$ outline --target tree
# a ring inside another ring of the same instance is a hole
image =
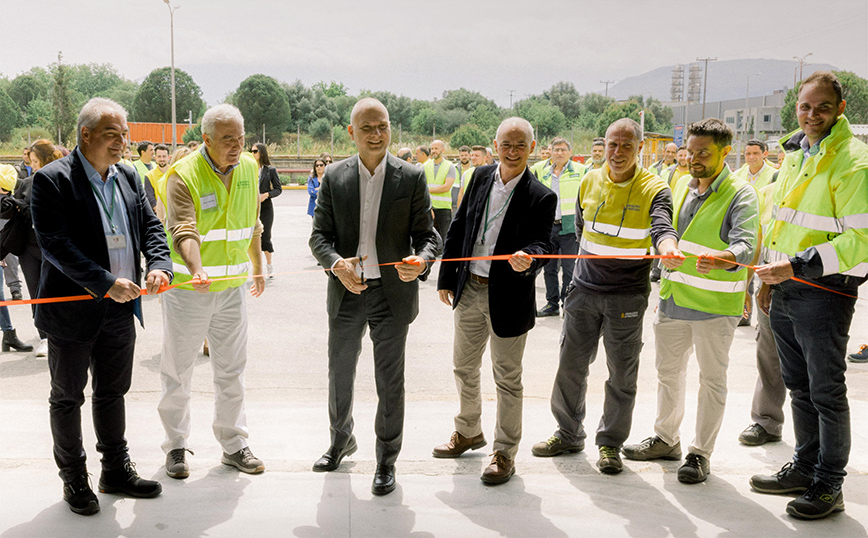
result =
[[[265,127],[265,138],[273,140],[280,140],[283,133],[287,131],[290,125],[291,115],[286,93],[274,78],[261,74],[253,75],[242,81],[235,93],[235,101],[245,120],[245,127],[251,140],[261,140],[263,124]]]
[[[477,145],[481,145],[485,146],[490,145],[494,137],[485,130],[474,124],[465,124],[458,128],[452,135],[450,141],[450,145],[455,148],[465,145],[470,146]]]
[[[348,94],[348,88],[343,83],[339,83],[332,81],[328,85],[323,81],[313,84],[312,90],[319,91],[329,98],[335,98],[340,96],[344,96]]]
[[[333,125],[325,118],[320,118],[311,123],[308,129],[309,134],[316,139],[322,141],[330,140],[333,130],[332,132]]]
[[[74,132],[76,119],[75,102],[71,85],[70,67],[62,63],[62,53],[58,53],[58,61],[52,64],[50,69],[53,77],[53,85],[51,94],[52,104],[52,125],[53,131],[58,137],[57,143],[63,145],[65,141],[75,138]]]
[[[7,93],[21,110],[25,110],[31,101],[41,98],[44,99],[48,97],[49,93],[49,86],[46,81],[31,74],[26,73],[18,76],[10,82]]]
[[[518,102],[516,105],[516,115],[525,119],[531,123],[534,127],[537,138],[554,136],[566,126],[566,118],[560,109],[551,104],[548,100],[533,97]]]
[[[182,141],[184,144],[188,143],[192,141],[196,141],[201,142],[202,140],[201,124],[197,124],[190,128],[185,131],[182,137]]]
[[[21,111],[18,106],[5,90],[0,89],[0,141],[8,141],[12,135],[12,131],[20,124],[21,118]]]
[[[552,86],[550,89],[543,92],[542,97],[546,99],[563,113],[567,120],[571,122],[579,118],[582,111],[582,98],[576,89],[573,83],[562,81]]]
[[[780,113],[782,126],[785,131],[790,132],[798,128],[798,124],[795,113],[798,89],[800,87],[800,83],[798,83],[795,88],[789,90],[785,98],[783,106]]]
[[[154,69],[145,79],[139,87],[132,105],[132,117],[135,121],[167,123],[172,121],[171,100],[171,71],[169,67]],[[188,115],[188,111],[192,111],[192,119],[195,123],[204,112],[204,103],[202,99],[202,91],[189,74],[182,70],[175,68],[176,106],[176,115],[180,120]]]
[[[622,118],[629,118],[639,122],[640,118],[639,113],[642,109],[640,105],[635,100],[621,103],[613,103],[608,106],[602,115],[598,118],[596,128],[598,136],[604,136],[609,125],[615,121]],[[647,124],[647,116],[646,118],[646,126]]]

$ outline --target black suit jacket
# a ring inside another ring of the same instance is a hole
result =
[[[423,170],[388,154],[381,201],[379,209],[376,242],[377,255],[380,263],[395,262],[414,254],[432,262],[438,254],[438,239],[434,230],[430,198]],[[349,258],[357,255],[360,235],[359,157],[354,156],[327,166],[319,192],[313,220],[313,228],[309,243],[313,254],[324,268],[329,268],[340,258]],[[418,279],[411,282],[400,281],[395,266],[380,267],[383,288],[393,316],[411,323],[418,313]],[[330,276],[327,293],[327,309],[330,317],[336,317],[347,288],[329,271]],[[427,279],[428,269],[419,279]]]
[[[39,291],[39,298],[71,296],[88,293],[94,300],[36,305],[35,325],[49,334],[75,341],[83,342],[92,339],[99,330],[111,299],[103,299],[117,278],[110,273],[110,260],[98,204],[77,152],[73,151],[68,156],[51,163],[35,174],[31,193],[31,212],[37,239],[43,254]],[[142,184],[133,168],[119,164],[118,188],[129,220],[129,235],[135,260],[135,283],[142,285],[141,253],[146,257],[149,271],[157,269],[164,271],[172,279],[172,263],[164,229],[147,202]],[[140,308],[135,309],[140,318]]]
[[[536,180],[527,167],[516,187],[503,221],[493,255],[510,254],[520,250],[532,255],[554,253],[551,237],[557,200],[555,193]],[[535,277],[537,272],[548,260],[534,259],[530,269],[521,273],[515,272],[507,261],[492,261],[489,277],[489,305],[493,332],[500,337],[515,337],[525,333],[534,326],[536,309],[535,302]],[[474,171],[472,182],[447,233],[443,254],[443,260],[473,256],[473,246],[478,237],[498,164],[479,167]],[[441,263],[437,289],[450,290],[455,294],[453,308],[457,306],[470,273],[470,261]]]

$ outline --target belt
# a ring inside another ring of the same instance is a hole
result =
[[[363,282],[368,288],[368,289],[380,287],[382,286],[382,280],[379,278],[375,279],[367,279]]]
[[[470,278],[470,279],[480,284],[484,285],[488,285],[489,283],[489,279],[490,278],[477,275],[471,272],[470,274],[469,272]]]

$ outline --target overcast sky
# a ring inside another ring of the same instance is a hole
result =
[[[289,83],[299,78],[306,86],[321,80],[344,82],[353,94],[362,89],[386,90],[424,100],[442,96],[442,91],[461,87],[476,90],[506,107],[512,89],[515,100],[539,92],[562,80],[572,81],[580,92],[603,91],[601,80],[620,80],[662,66],[693,61],[698,57],[787,59],[812,53],[807,62],[828,63],[868,78],[868,0],[730,0],[726,1],[674,0],[655,2],[632,0],[441,1],[383,0],[268,1],[264,0],[171,0],[179,8],[175,14],[175,65],[189,72],[203,89],[205,100],[214,105],[250,74],[263,73]],[[66,63],[111,63],[126,77],[140,81],[154,68],[170,65],[169,12],[163,0],[0,0],[0,76],[13,77],[34,66],[48,66],[61,50]]]

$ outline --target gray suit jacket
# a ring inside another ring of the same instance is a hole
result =
[[[376,239],[377,255],[380,263],[396,262],[414,253],[430,262],[439,254],[439,241],[433,226],[432,210],[426,180],[422,169],[388,154],[381,202],[379,209]],[[313,218],[313,228],[309,243],[312,252],[323,268],[329,268],[340,258],[349,258],[357,255],[360,233],[359,157],[354,156],[328,166],[322,181]],[[381,271],[382,285],[393,316],[411,323],[418,313],[418,280],[402,283],[394,266],[382,266]],[[330,317],[337,317],[346,289],[342,283],[329,271],[327,310]],[[419,278],[424,280],[428,274],[428,269]]]

